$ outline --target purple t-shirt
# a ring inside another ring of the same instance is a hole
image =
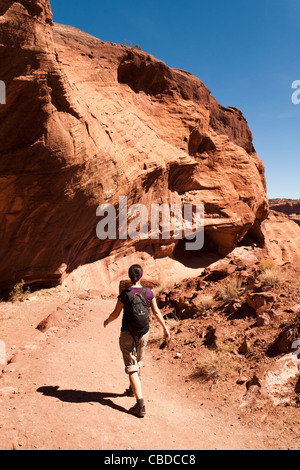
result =
[[[127,305],[128,307],[129,301],[127,294],[126,296],[126,291],[122,291],[118,298],[123,304],[124,306],[124,312],[125,312]],[[149,307],[150,307],[152,299],[155,297],[153,291],[149,288],[147,288],[145,296],[145,299]],[[134,294],[141,293],[143,288],[143,287],[136,288],[132,287],[132,288],[127,289],[132,291],[133,293]],[[127,329],[124,321],[124,317],[123,315],[122,327],[122,331],[126,331]]]
[[[148,305],[149,307],[151,304],[152,299],[155,297],[153,291],[149,288],[147,288],[145,296],[146,301]],[[125,292],[126,291],[122,291],[118,298],[124,305],[126,307],[128,300],[128,298]],[[128,289],[131,290],[134,294],[143,292],[142,291],[143,287],[132,287]]]

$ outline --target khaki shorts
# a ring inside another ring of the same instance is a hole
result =
[[[122,353],[125,366],[125,371],[128,375],[134,372],[138,372],[143,365],[143,361],[148,340],[149,336],[149,332],[137,340],[137,345],[129,331],[121,331],[119,342],[120,348]]]

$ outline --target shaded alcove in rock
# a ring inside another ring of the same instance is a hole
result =
[[[260,248],[264,248],[265,244],[265,238],[260,226],[260,222],[256,220],[252,227],[251,227],[242,239],[238,244],[237,246],[256,246]]]
[[[190,134],[190,137],[188,143],[188,150],[189,154],[193,156],[197,156],[216,150],[216,147],[213,141],[210,137],[201,134],[201,132],[197,129],[193,129]]]
[[[117,72],[117,78],[119,83],[126,84],[136,93],[143,91],[147,94],[155,96],[160,95],[163,93],[169,92],[171,71],[163,62],[157,61],[153,61],[150,57],[146,57],[142,54],[128,50],[126,55],[120,63]]]
[[[188,249],[189,243],[195,243],[185,239],[179,240],[173,252],[173,257],[178,261],[187,267],[194,268],[206,267],[220,259],[224,258],[224,255],[220,254],[218,245],[214,242],[207,231],[205,231],[204,236],[204,245],[202,249],[198,250],[194,250]]]

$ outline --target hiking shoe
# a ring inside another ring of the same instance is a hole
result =
[[[125,395],[131,397],[135,397],[135,395],[131,387],[130,386],[127,390],[126,388]]]
[[[145,406],[139,406],[137,402],[133,407],[129,409],[129,413],[130,413],[135,416],[141,418],[143,418],[146,414]]]

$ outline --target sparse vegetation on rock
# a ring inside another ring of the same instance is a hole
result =
[[[226,366],[226,362],[225,355],[217,351],[211,350],[206,350],[200,357],[197,363],[196,370],[193,375],[194,378],[198,378],[205,382],[211,381],[215,381],[221,378],[224,370]]]
[[[182,320],[180,328],[173,337],[171,351],[184,352],[181,359],[184,368],[189,356],[195,362],[193,378],[199,377],[203,383],[213,382],[220,393],[228,393],[233,383],[244,388],[245,400],[247,394],[254,391],[253,380],[255,373],[262,378],[264,374],[263,370],[271,365],[282,355],[291,351],[292,342],[300,336],[300,305],[296,303],[299,299],[299,290],[297,282],[297,267],[290,264],[279,267],[275,259],[265,257],[263,251],[258,249],[251,252],[256,254],[256,261],[251,257],[252,261],[249,265],[239,262],[235,265],[235,269],[230,268],[233,262],[233,257],[229,255],[227,259],[220,261],[221,270],[217,264],[205,270],[201,276],[178,283],[159,297],[159,304],[167,317],[175,313]],[[288,398],[290,405],[297,406],[298,397],[291,385]],[[208,299],[200,314],[201,300]],[[224,268],[227,262],[228,268]],[[198,304],[198,310],[194,307]]]
[[[30,293],[30,289],[28,286],[26,289],[24,288],[25,282],[26,281],[22,280],[18,283],[17,282],[11,291],[10,290],[9,297],[9,301],[12,302],[21,302],[25,301]]]

